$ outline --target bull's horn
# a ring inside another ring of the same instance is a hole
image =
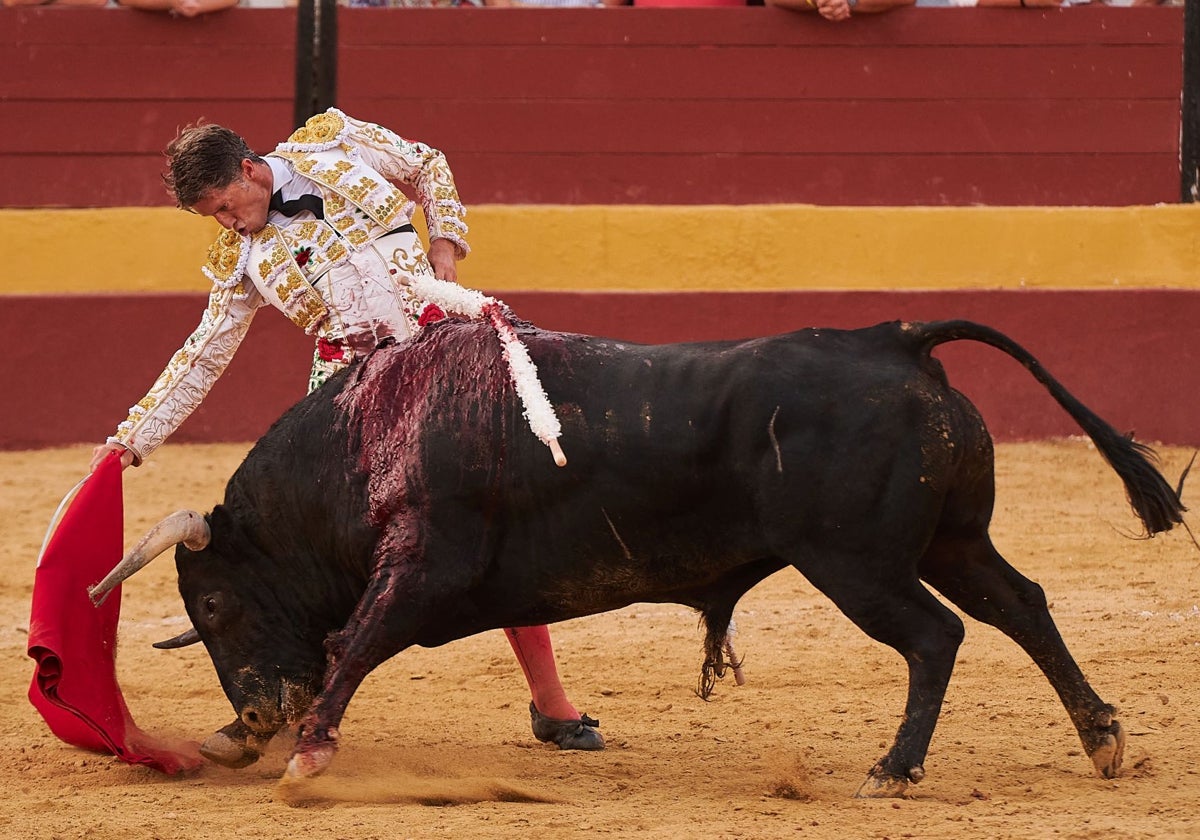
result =
[[[209,526],[201,514],[190,510],[181,510],[167,517],[151,529],[134,548],[129,551],[118,564],[100,583],[87,589],[94,606],[102,605],[109,592],[169,548],[179,543],[194,551],[198,551],[207,546],[211,538]]]
[[[165,640],[153,643],[152,646],[157,649],[176,649],[191,645],[200,641],[199,633],[192,627],[189,627],[186,631],[170,639]]]

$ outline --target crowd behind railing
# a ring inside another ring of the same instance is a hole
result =
[[[632,6],[643,7],[772,6],[819,14],[829,20],[844,20],[855,14],[884,12],[903,6],[932,7],[1017,7],[1036,8],[1089,5],[1124,6],[1182,6],[1185,0],[338,0],[339,5],[357,8],[380,7],[395,8],[418,7],[478,7],[543,8]],[[165,12],[178,16],[189,17],[236,7],[263,8],[280,8],[295,4],[296,0],[0,0],[4,6],[27,6],[122,7]]]

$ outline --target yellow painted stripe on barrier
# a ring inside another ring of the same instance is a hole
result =
[[[1200,288],[1200,206],[1186,205],[1116,208],[1023,207],[913,208],[814,207],[809,205],[633,206],[481,205],[470,210],[472,256],[459,267],[462,282],[487,290],[598,291],[726,291],[1041,288]],[[217,230],[214,222],[167,207],[48,210],[0,210],[0,240],[10,244],[0,268],[0,294],[205,291],[208,285],[198,269]]]
[[[171,208],[140,208],[0,210],[0,240],[8,244],[9,257],[0,268],[0,294],[207,291],[210,281],[199,271],[220,228],[213,221]]]

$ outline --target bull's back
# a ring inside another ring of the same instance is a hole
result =
[[[546,390],[560,417],[568,466],[559,470],[527,428],[511,429],[502,491],[493,500],[503,512],[490,518],[499,552],[544,567],[559,599],[589,597],[592,611],[600,601],[656,592],[669,601],[680,586],[694,587],[727,574],[731,568],[781,554],[780,545],[827,542],[830,533],[846,532],[884,507],[883,489],[911,484],[917,494],[945,484],[958,406],[937,365],[912,347],[895,324],[854,331],[806,330],[783,336],[746,341],[668,345],[641,345],[596,338],[532,332],[525,336]],[[922,488],[921,476],[939,479]]]

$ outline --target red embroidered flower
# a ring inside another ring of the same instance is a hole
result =
[[[312,254],[312,249],[309,247],[305,247],[300,249],[294,254],[295,260],[298,266],[302,267],[306,265],[310,259]]]
[[[442,320],[447,316],[436,304],[430,303],[425,306],[420,315],[417,322],[420,327]]]
[[[344,359],[344,350],[339,340],[330,341],[323,337],[318,339],[317,346],[318,356],[325,361],[340,361]]]

